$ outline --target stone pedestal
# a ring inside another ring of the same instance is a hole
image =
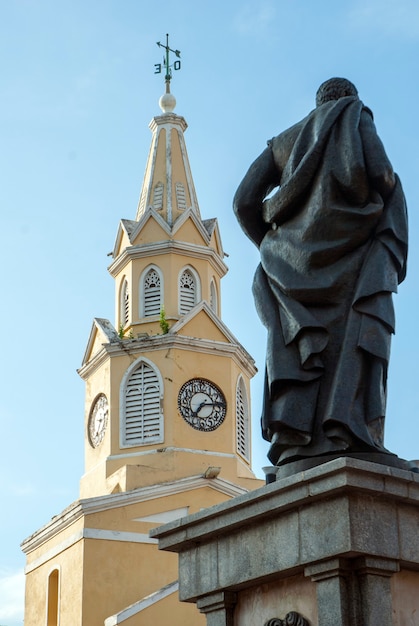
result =
[[[196,603],[201,612],[206,614],[208,626],[263,626],[272,619],[271,626],[306,624],[310,626],[419,626],[419,474],[355,459],[343,457],[277,481],[258,490],[156,529],[150,534],[159,539],[159,548],[179,553],[179,592],[181,600]]]

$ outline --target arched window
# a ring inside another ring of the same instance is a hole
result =
[[[59,573],[58,569],[54,569],[50,574],[48,578],[47,601],[47,626],[58,626],[59,622]]]
[[[179,311],[181,315],[185,314],[193,308],[198,301],[199,281],[197,274],[190,268],[183,270],[180,276],[179,283]]]
[[[148,361],[142,359],[129,369],[122,385],[122,396],[121,400],[123,420],[121,425],[122,435],[122,445],[127,446],[146,445],[163,441],[163,418],[161,406],[162,392],[162,384],[160,375]]]
[[[141,283],[140,294],[141,301],[140,304],[140,316],[148,316],[159,315],[162,305],[162,300],[161,296],[162,290],[162,281],[161,276],[157,268],[151,267],[143,276]]]
[[[212,311],[216,314],[218,314],[218,303],[217,292],[214,280],[212,280],[210,286],[210,307]]]
[[[128,283],[126,279],[124,279],[121,286],[120,297],[120,324],[124,327],[128,326],[129,320],[129,294]]]
[[[240,376],[237,383],[236,392],[236,430],[237,452],[243,456],[247,460],[249,460],[249,415],[247,394],[243,378]]]

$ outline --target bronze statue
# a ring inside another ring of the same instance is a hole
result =
[[[342,452],[391,454],[382,446],[391,333],[395,332],[392,294],[405,276],[407,249],[407,220],[405,200],[400,182],[393,170],[375,128],[371,111],[359,100],[355,86],[346,79],[332,78],[321,85],[316,96],[316,108],[304,119],[268,142],[268,146],[251,166],[235,194],[234,209],[243,230],[260,249],[261,262],[256,272],[253,288],[257,311],[268,332],[264,405],[262,417],[262,435],[272,443],[268,458],[276,465],[298,459]]]

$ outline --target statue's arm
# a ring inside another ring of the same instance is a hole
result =
[[[267,147],[264,151],[254,162],[249,169],[239,186],[234,197],[233,204],[234,211],[239,222],[242,228],[249,238],[258,246],[269,229],[270,225],[264,222],[262,213],[263,201],[272,189],[278,185],[279,177],[279,173],[274,161],[271,148]]]

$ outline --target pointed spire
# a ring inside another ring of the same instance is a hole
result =
[[[180,69],[180,51],[169,48],[168,43],[168,35],[166,35],[166,45],[156,43],[166,51],[163,65],[166,69],[165,80],[165,92],[158,101],[163,114],[153,118],[149,126],[153,135],[136,216],[137,222],[147,209],[151,208],[158,212],[171,227],[178,217],[183,214],[189,208],[200,218],[198,203],[183,134],[187,127],[185,119],[173,112],[176,105],[176,100],[170,89],[170,83],[172,72],[169,62],[169,52],[175,53],[177,60],[172,64],[175,70]],[[161,73],[162,65],[156,64],[157,73]]]

